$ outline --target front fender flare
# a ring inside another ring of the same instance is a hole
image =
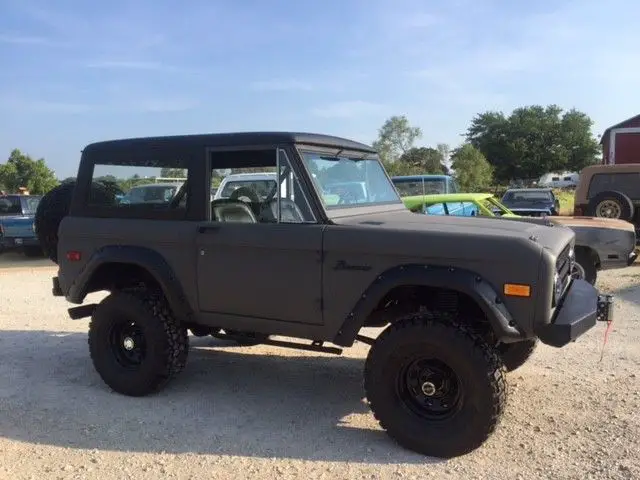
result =
[[[385,271],[376,278],[364,292],[344,321],[340,329],[332,341],[337,345],[348,347],[352,346],[359,331],[365,323],[368,317],[387,293],[396,287],[407,285],[446,288],[465,294],[475,301],[487,317],[498,339],[506,343],[522,340],[526,336],[519,329],[502,301],[501,297],[489,282],[476,273],[469,270],[451,267],[414,264],[398,266]]]
[[[87,294],[87,287],[93,275],[100,266],[113,263],[119,263],[139,266],[149,272],[160,286],[170,306],[177,317],[185,320],[191,317],[193,312],[185,295],[180,283],[171,267],[164,258],[156,251],[146,247],[127,245],[119,246],[111,245],[97,249],[84,266],[71,286],[67,295],[67,300],[77,304],[81,303]]]

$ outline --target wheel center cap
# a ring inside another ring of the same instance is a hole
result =
[[[424,395],[429,397],[433,396],[436,392],[436,388],[434,384],[430,382],[424,382],[421,387],[421,389]]]
[[[130,337],[126,337],[123,341],[123,345],[125,349],[129,351],[134,349],[133,348],[135,347],[135,343],[133,339]]]

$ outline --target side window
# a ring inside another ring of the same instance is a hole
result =
[[[590,199],[599,193],[604,191],[615,190],[623,193],[633,200],[640,200],[640,174],[636,173],[599,173],[593,175],[589,187],[587,199]]]
[[[477,206],[471,202],[447,202],[446,207],[449,215],[456,216],[473,216],[477,215]]]
[[[430,205],[426,206],[424,210],[426,214],[433,215],[444,215],[446,214],[443,202]]]
[[[267,150],[215,151],[211,153],[212,162],[211,181],[212,194],[211,209],[211,220],[218,222],[245,223],[303,223],[316,222],[298,178],[285,151],[281,149],[269,149]]]
[[[185,217],[189,199],[187,185],[188,163],[180,158],[166,160],[137,158],[133,159],[123,158],[117,158],[108,162],[94,164],[92,178],[95,186],[89,192],[87,205],[91,207],[107,207],[113,210],[115,216],[120,212],[128,212],[127,216],[139,217],[143,218],[149,215],[162,217],[163,212],[173,218]]]

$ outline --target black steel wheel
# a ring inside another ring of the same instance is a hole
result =
[[[393,323],[376,339],[370,350],[365,364],[364,383],[366,396],[375,417],[383,428],[400,445],[415,452],[436,457],[449,458],[466,454],[481,446],[491,435],[501,419],[507,399],[506,370],[498,353],[468,327],[426,314],[417,314]]]
[[[450,367],[439,360],[425,356],[407,362],[407,364],[398,376],[398,396],[406,407],[410,409],[417,415],[429,420],[437,420],[444,419],[453,414],[460,408],[462,396],[462,386],[456,374]]]
[[[110,348],[118,364],[125,368],[135,368],[140,366],[145,358],[146,350],[146,343],[143,330],[136,322],[125,318],[117,319],[112,323],[109,335]]]
[[[111,294],[98,305],[93,313],[89,328],[89,336],[88,340],[91,359],[98,374],[109,387],[119,393],[131,396],[143,396],[157,391],[163,387],[185,367],[188,353],[189,341],[187,330],[173,315],[161,292],[140,289],[133,291],[118,291]]]

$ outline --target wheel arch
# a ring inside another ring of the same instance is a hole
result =
[[[344,320],[332,342],[338,345],[348,347],[353,344],[360,329],[366,326],[369,319],[380,303],[391,291],[400,287],[424,287],[452,291],[466,296],[479,308],[488,321],[497,339],[504,342],[519,341],[527,336],[520,330],[502,301],[501,297],[487,280],[471,270],[450,267],[419,264],[409,264],[394,267],[377,276],[361,296]]]
[[[164,257],[156,251],[147,247],[135,246],[116,246],[110,245],[98,249],[87,262],[71,287],[67,296],[68,300],[74,303],[82,303],[87,294],[101,290],[115,290],[135,286],[140,283],[154,286],[161,290],[175,315],[182,320],[186,321],[192,316],[193,312],[175,273]]]

